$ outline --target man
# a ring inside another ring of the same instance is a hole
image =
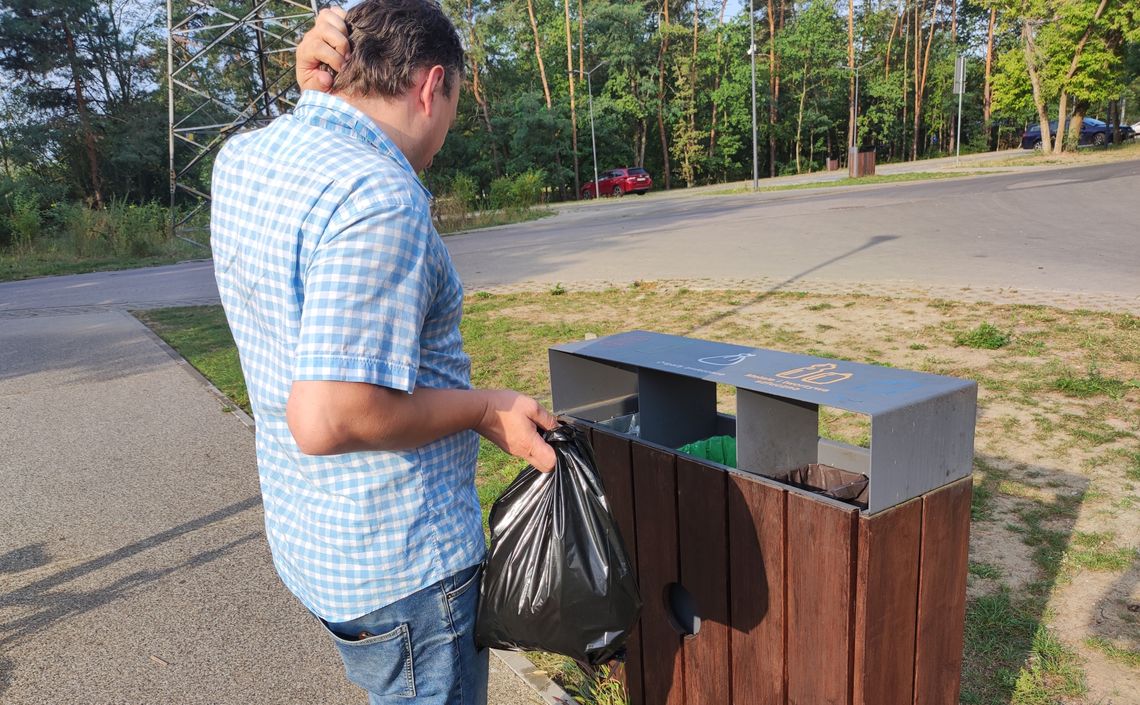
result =
[[[219,290],[239,351],[257,423],[257,452],[268,538],[276,568],[286,586],[327,626],[342,656],[349,679],[366,690],[372,703],[479,703],[486,699],[486,655],[473,642],[480,565],[485,552],[481,513],[473,482],[479,434],[544,471],[553,468],[554,455],[537,430],[555,426],[555,418],[532,399],[510,391],[473,390],[459,332],[463,291],[446,249],[430,221],[429,195],[416,174],[430,165],[455,117],[464,56],[455,28],[432,0],[365,0],[346,15],[351,56],[340,63],[329,94],[305,90],[294,112],[262,130],[231,138],[216,159],[213,181],[212,242]]]

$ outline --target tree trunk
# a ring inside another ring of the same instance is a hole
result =
[[[1120,99],[1118,98],[1110,102],[1113,130],[1113,138],[1112,143],[1119,146],[1121,143],[1120,129],[1121,125],[1121,112]]]
[[[1101,17],[1108,4],[1109,0],[1100,0],[1098,7],[1076,47],[1068,70],[1061,84],[1060,102],[1058,116],[1058,136],[1055,141],[1053,151],[1057,154],[1061,154],[1065,147],[1062,137],[1064,133],[1064,118],[1068,93],[1067,88],[1078,68],[1079,61],[1083,53],[1083,49],[1091,35],[1094,26]],[[1079,140],[1079,122],[1078,127],[1078,142]]]
[[[578,146],[575,95],[575,86],[572,37],[570,15],[570,0],[564,0],[565,22],[565,31],[567,46],[567,66],[569,86],[569,94],[571,114],[572,142],[575,198],[580,198],[580,184]]]
[[[900,36],[904,39],[904,54],[902,78],[902,104],[901,139],[899,143],[899,155],[906,155],[909,95],[909,59],[911,43],[909,4],[908,0],[904,0],[903,25]]]
[[[801,173],[802,129],[803,117],[806,103],[807,83],[807,69],[805,68],[802,78],[801,95],[800,95],[795,145],[796,174]]]
[[[931,20],[923,58],[920,79],[920,74],[917,53],[915,58],[916,82],[914,125],[915,131],[912,152],[912,158],[917,160],[917,147],[924,90],[928,75],[929,61],[934,33],[936,26],[936,19],[941,0],[935,0],[930,16]],[[921,21],[916,29],[921,37]]]
[[[1032,90],[1033,99],[1038,115],[1041,130],[1042,150],[1048,152],[1050,143],[1051,133],[1047,114],[1042,93],[1040,77],[1036,62],[1036,49],[1029,23],[1026,19],[1022,24],[1023,47]],[[1059,117],[1059,125],[1063,122]]]
[[[994,40],[994,34],[996,18],[996,7],[991,8],[988,28],[983,98],[983,114],[984,130],[987,142],[987,149],[995,149],[991,135],[992,109],[992,90],[991,77]]]
[[[1075,149],[1079,142],[1082,124],[1089,107],[1089,102],[1086,100],[1077,100],[1074,106],[1072,117],[1069,124],[1069,135],[1068,139],[1071,148]]]
[[[1056,134],[1053,138],[1052,152],[1056,154],[1061,154],[1065,148],[1066,131],[1068,127],[1068,94],[1063,88],[1060,93],[1058,107],[1058,124]],[[1048,151],[1047,146],[1043,140],[1043,151]]]
[[[664,119],[665,91],[665,66],[668,47],[669,13],[669,0],[664,0],[662,4],[661,41],[658,64],[658,104],[657,119],[662,151],[664,178],[664,188],[667,190],[671,189],[671,167],[666,129]]]
[[[774,10],[773,0],[767,0],[769,31],[769,128],[768,132],[769,150],[769,177],[776,177],[776,141],[775,130],[778,114],[779,88],[779,68],[775,48],[777,30],[776,17]]]
[[[469,34],[470,48],[466,54],[470,65],[470,78],[472,89],[472,95],[480,109],[480,114],[489,137],[493,164],[496,176],[502,176],[502,166],[495,139],[494,130],[489,115],[489,107],[485,96],[482,91],[479,80],[480,68],[477,58],[476,48],[480,46],[478,37],[475,31],[475,18],[472,4],[472,0],[467,0],[467,22]]]
[[[83,132],[91,182],[93,199],[95,208],[101,210],[104,206],[99,169],[99,164],[94,135],[84,91],[82,72],[80,67],[73,35],[67,22],[61,22],[73,75],[73,79],[76,96],[77,110]]]
[[[712,93],[712,112],[710,124],[710,131],[708,155],[710,159],[714,158],[717,135],[718,105],[716,96],[721,85],[723,59],[722,55],[723,41],[723,26],[728,0],[722,0],[722,4],[717,29],[716,69],[714,77],[714,87]]]
[[[896,13],[888,39],[887,45],[884,56],[885,60],[885,78],[889,78],[890,72],[891,50],[894,36],[899,27],[899,21],[900,17]]]
[[[578,0],[578,27],[579,49],[579,66],[580,74],[584,75],[586,71],[584,55],[584,36],[585,16],[583,0]]]
[[[527,0],[527,6],[534,39],[535,52],[538,65],[545,98],[546,105],[548,110],[552,110],[552,100],[541,51],[540,37],[534,9],[533,0]]]
[[[694,134],[696,130],[696,108],[698,73],[699,31],[699,0],[693,0],[692,4],[693,8],[693,20],[692,49],[690,67],[690,88],[691,94],[690,98],[692,102],[690,108],[690,129]]]

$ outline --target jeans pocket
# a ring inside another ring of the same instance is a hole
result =
[[[482,565],[479,564],[460,572],[456,577],[457,587],[447,590],[445,594],[448,601],[453,603],[474,586],[479,585],[479,580],[482,574]]]
[[[344,662],[347,676],[350,681],[374,695],[416,698],[416,693],[412,649],[408,625],[402,624],[386,633],[357,640],[348,640],[329,629]]]

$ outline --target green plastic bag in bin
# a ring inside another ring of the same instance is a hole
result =
[[[688,444],[678,449],[679,452],[735,468],[737,466],[736,441],[733,436],[716,436]]]

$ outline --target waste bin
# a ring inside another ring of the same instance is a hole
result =
[[[629,644],[624,676],[633,705],[696,705],[702,703],[804,703],[957,705],[963,642],[976,384],[955,378],[639,331],[556,346],[549,351],[554,410],[589,430],[611,507],[636,567],[644,603],[641,620]],[[855,412],[870,417],[870,448],[853,447],[818,437],[819,406]],[[736,437],[736,469],[679,452],[680,446],[723,434]],[[736,416],[716,412],[717,385],[736,388]]]
[[[848,158],[849,178],[856,178],[875,175],[876,157],[874,150],[861,151],[856,147],[849,148]]]

